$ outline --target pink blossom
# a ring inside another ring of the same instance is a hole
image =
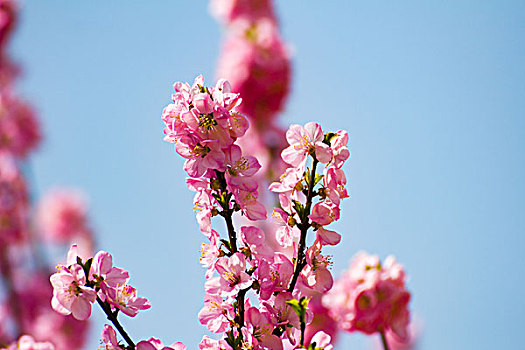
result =
[[[292,246],[296,240],[299,236],[299,232],[297,228],[290,225],[290,222],[294,223],[295,219],[284,211],[275,207],[271,217],[273,222],[275,222],[278,226],[275,232],[275,236],[278,243],[282,246],[286,248]]]
[[[187,348],[186,347],[183,343],[179,342],[173,343],[172,345],[168,346],[164,346],[164,345],[159,339],[151,337],[151,338],[146,341],[142,341],[137,344],[136,346],[136,350],[184,350]]]
[[[254,22],[238,21],[227,37],[220,55],[217,72],[217,76],[226,78],[230,81],[232,90],[239,93],[243,98],[243,103],[239,106],[239,110],[250,118],[253,127],[257,129],[264,129],[268,122],[275,118],[276,114],[282,110],[290,88],[291,68],[289,51],[280,36],[275,22],[265,19],[260,19]]]
[[[312,321],[306,325],[305,340],[305,344],[310,344],[313,336],[320,331],[322,331],[327,334],[331,337],[332,342],[335,342],[337,336],[339,331],[337,322],[332,318],[330,314],[330,310],[326,308],[322,305],[322,301],[323,293],[312,292],[310,298],[308,305],[308,309],[312,312],[313,316]]]
[[[241,238],[247,250],[249,255],[257,260],[264,259],[271,259],[273,256],[273,252],[266,244],[265,233],[260,229],[254,226],[242,226],[240,232],[241,230]]]
[[[340,130],[334,134],[336,135],[330,140],[330,146],[332,150],[333,155],[333,159],[332,163],[337,169],[341,168],[345,161],[350,158],[350,153],[347,147],[347,142],[348,144],[349,137],[347,132],[343,130]]]
[[[29,105],[13,96],[8,89],[5,89],[0,96],[0,152],[6,151],[18,157],[24,157],[37,146],[41,139],[40,128],[38,121]]]
[[[254,175],[261,167],[256,158],[252,156],[242,156],[242,152],[240,147],[236,145],[231,145],[226,151],[226,159],[227,169],[225,174],[228,184],[232,185],[236,185],[240,182],[235,181],[240,177],[250,177]]]
[[[215,264],[220,254],[219,246],[220,240],[219,234],[215,230],[211,230],[210,239],[210,244],[202,243],[200,252],[201,256],[199,260],[204,267],[207,268],[206,277],[208,280],[212,275],[215,270]]]
[[[323,293],[329,290],[333,284],[333,278],[328,268],[332,263],[330,257],[326,257],[321,254],[321,250],[322,246],[320,242],[316,242],[306,251],[306,256],[307,264],[301,274],[303,283],[307,286],[315,291]]]
[[[276,326],[286,326],[289,324],[298,329],[300,328],[300,321],[297,313],[285,302],[294,298],[293,297],[292,293],[286,292],[280,292],[277,296],[273,296],[270,302],[263,302],[263,307],[262,309],[267,311],[272,319],[272,323]],[[292,336],[292,328],[286,327],[286,334],[291,340]]]
[[[258,194],[257,190],[253,190],[245,189],[240,187],[236,187],[231,191],[234,195],[237,202],[248,219],[256,221],[257,220],[262,220],[266,219],[267,212],[265,206],[257,200]]]
[[[37,217],[38,226],[46,239],[57,242],[67,242],[76,236],[89,232],[88,226],[87,209],[87,202],[84,195],[76,189],[67,189],[56,189],[46,194],[41,200],[38,206]]]
[[[332,154],[330,147],[323,142],[324,138],[324,134],[319,124],[311,122],[305,125],[305,127],[295,124],[291,125],[285,135],[290,146],[283,150],[281,154],[284,161],[293,166],[298,166],[306,162],[308,155],[314,155],[319,162],[326,163],[331,160]]]
[[[217,333],[221,333],[230,329],[234,318],[234,311],[231,304],[223,302],[222,297],[206,293],[204,300],[204,306],[198,314],[199,321],[204,325],[212,332]]]
[[[315,344],[314,348],[318,348],[326,350],[332,350],[334,349],[332,344],[331,343],[331,336],[326,333],[322,331],[318,331],[312,338],[310,342],[310,344]]]
[[[380,332],[392,331],[400,340],[407,339],[407,329],[410,319],[408,307],[410,295],[405,286],[405,275],[402,266],[396,262],[394,258],[389,256],[382,265],[378,257],[361,252],[353,260],[348,271],[335,283],[333,288],[323,299],[323,304],[331,310],[331,314],[339,323],[341,328],[350,331],[359,331],[369,334]]]
[[[256,271],[257,277],[260,287],[260,298],[263,300],[268,300],[274,291],[283,291],[287,289],[292,275],[293,275],[294,268],[292,263],[284,254],[275,252],[274,262],[269,262],[265,260],[260,261],[259,267]]]
[[[117,288],[122,285],[126,284],[129,279],[129,273],[123,269],[115,267],[113,267],[113,262],[111,254],[100,250],[93,259],[90,271],[90,277],[95,284],[101,288],[101,297],[104,301],[106,295],[109,291],[110,288]]]
[[[230,257],[223,257],[219,258],[216,264],[216,269],[220,276],[221,296],[231,298],[238,294],[238,292],[242,289],[248,288],[252,282],[251,277],[246,272],[246,261],[245,256],[241,253],[237,252]]]
[[[105,324],[101,335],[101,339],[105,346],[105,350],[119,350],[123,349],[119,346],[117,339],[116,333],[114,329],[109,325]]]
[[[14,0],[4,0],[0,2],[0,50],[4,51],[4,47],[16,24],[18,16],[18,2]]]
[[[138,313],[139,310],[145,310],[150,308],[151,306],[149,302],[146,298],[141,297],[137,297],[136,293],[136,289],[129,285],[125,284],[114,288],[107,288],[106,296],[110,304],[115,307],[118,308],[127,315],[131,317],[135,317]]]
[[[321,226],[316,232],[316,240],[320,242],[321,244],[326,245],[335,245],[339,243],[341,239],[341,235],[334,231],[329,230],[325,229]]]
[[[325,195],[329,200],[335,204],[339,205],[341,199],[348,198],[348,194],[346,188],[346,177],[343,171],[340,169],[331,166],[324,169],[323,183]]]
[[[254,307],[250,307],[250,308],[246,310],[246,322],[248,327],[253,335],[257,340],[259,346],[258,349],[267,349],[282,350],[282,343],[281,339],[272,333],[272,332],[276,325],[272,322],[269,312],[262,312]]]
[[[53,274],[50,278],[51,283],[54,289],[53,291],[52,306],[54,310],[64,315],[72,314],[77,320],[86,320],[91,314],[91,304],[96,300],[96,292],[91,288],[85,286],[86,278],[83,269],[79,264],[74,264],[69,267],[62,266],[57,273]]]
[[[312,209],[312,213],[308,216],[311,220],[320,225],[327,225],[334,221],[338,220],[340,216],[340,210],[339,206],[332,202],[328,201],[322,201],[314,205]]]

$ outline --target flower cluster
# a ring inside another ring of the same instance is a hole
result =
[[[91,305],[98,299],[99,303],[105,303],[113,312],[118,309],[127,315],[133,317],[137,315],[138,311],[150,308],[149,300],[136,296],[136,289],[128,284],[129,274],[126,270],[113,266],[112,255],[100,250],[93,258],[83,262],[77,253],[77,246],[73,245],[68,254],[67,265],[57,265],[58,272],[52,275],[50,279],[53,289],[52,307],[58,312],[65,315],[72,314],[77,320],[86,320],[91,314]]]
[[[405,286],[405,273],[403,267],[391,256],[387,257],[382,264],[378,256],[360,252],[356,256],[351,263],[349,268],[342,277],[335,284],[333,288],[323,299],[324,305],[331,310],[333,317],[338,321],[341,328],[347,331],[359,331],[369,334],[392,332],[398,340],[406,340],[408,336],[407,330],[410,320],[408,306],[410,295]]]
[[[330,290],[333,280],[329,269],[331,258],[321,253],[324,245],[336,245],[340,240],[339,234],[326,228],[330,223],[339,219],[339,207],[341,199],[348,197],[344,173],[341,168],[350,155],[347,146],[348,137],[347,132],[325,133],[317,123],[309,123],[304,127],[292,125],[287,133],[288,146],[282,153],[282,159],[290,165],[279,181],[271,184],[270,189],[279,194],[280,207],[273,210],[271,225],[258,225],[248,220],[259,220],[266,218],[266,208],[257,201],[258,183],[253,177],[261,166],[253,156],[245,156],[235,137],[243,136],[240,132],[231,133],[230,115],[241,116],[236,109],[240,104],[239,96],[230,92],[229,83],[220,79],[215,87],[204,87],[202,77],[198,77],[192,86],[176,82],[173,103],[165,108],[162,118],[166,125],[165,132],[167,141],[175,143],[176,152],[187,159],[184,168],[191,177],[187,179],[188,188],[196,192],[194,202],[200,229],[209,241],[202,245],[200,261],[206,269],[204,306],[199,315],[200,322],[212,332],[222,334],[220,341],[204,337],[198,349],[282,349],[288,346],[305,347],[305,325],[313,319],[306,302],[313,294]],[[226,221],[227,233],[223,236],[212,227],[212,218],[219,216]],[[330,335],[318,333],[317,347],[329,349]],[[234,225],[234,216],[239,211],[248,221],[237,231]],[[316,240],[307,248],[306,238],[309,228],[316,232]],[[247,297],[250,290],[254,292],[258,300]],[[324,165],[324,170],[317,174],[317,166]]]
[[[136,316],[140,310],[145,310],[151,307],[150,302],[145,298],[137,296],[136,289],[128,284],[130,274],[126,270],[113,266],[113,259],[111,254],[100,250],[93,258],[83,259],[78,256],[78,247],[74,244],[68,252],[66,265],[58,264],[57,272],[49,278],[53,287],[53,297],[51,301],[52,308],[60,314],[67,315],[71,314],[76,320],[87,320],[91,315],[91,304],[97,302],[107,317],[115,326],[128,345],[122,345],[117,339],[117,333],[111,325],[105,325],[101,337],[105,350],[123,350],[127,349],[148,350],[184,350],[185,346],[179,342],[167,347],[160,340],[153,338],[135,344],[131,338],[124,330],[117,317],[120,312],[132,317]]]
[[[244,155],[235,141],[247,131],[249,121],[236,109],[242,101],[238,94],[232,93],[229,81],[219,80],[215,87],[205,87],[203,76],[198,76],[192,86],[178,82],[174,85],[175,93],[172,98],[174,103],[167,106],[164,110],[162,119],[166,125],[164,130],[166,141],[174,143],[177,153],[186,159],[184,168],[190,177],[187,182],[189,188],[197,193],[195,197],[195,208],[200,211],[199,221],[202,231],[208,236],[213,235],[209,223],[214,207],[218,204],[227,205],[230,199],[225,197],[229,193],[235,200],[235,209],[241,209],[250,220],[260,220],[266,218],[265,208],[258,200],[258,183],[252,176],[261,168],[254,156]],[[223,208],[229,210],[234,208]]]

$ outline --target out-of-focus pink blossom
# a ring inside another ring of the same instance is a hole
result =
[[[90,231],[88,227],[87,208],[87,202],[84,195],[76,189],[56,189],[46,194],[41,200],[38,206],[37,215],[37,220],[38,226],[43,235],[47,240],[57,242],[64,243],[69,241],[75,237],[86,235],[90,235]]]
[[[406,290],[405,281],[405,274],[402,266],[391,256],[387,257],[382,264],[377,256],[362,252],[357,254],[346,273],[335,283],[333,288],[323,299],[323,304],[331,310],[331,315],[338,321],[341,328],[348,331],[360,331],[368,334],[391,331],[400,339],[407,339],[407,329],[410,319],[408,305],[410,298],[410,293]]]
[[[23,242],[27,235],[27,227],[28,195],[25,181],[13,157],[0,151],[0,245],[4,245]]]
[[[41,137],[40,127],[38,121],[35,116],[33,111],[29,105],[15,97],[5,88],[0,95],[0,151],[6,151],[18,157],[24,157],[37,146],[40,141]]]
[[[235,29],[231,30],[225,41],[219,60],[217,76],[227,78],[231,84],[232,91],[239,93],[243,98],[243,103],[239,106],[240,111],[248,116],[254,128],[259,129],[264,129],[268,122],[275,118],[276,114],[282,110],[289,91],[291,74],[290,55],[280,36],[275,22],[265,19],[256,22],[242,21],[236,25]]]
[[[37,341],[48,341],[53,343],[56,350],[66,350],[81,349],[85,343],[89,328],[89,322],[80,321],[71,316],[64,316],[54,311],[50,306],[49,301],[52,297],[53,292],[48,279],[42,274],[31,274],[29,275],[18,273],[16,282],[17,288],[16,293],[19,304],[18,312],[21,320],[21,327],[26,333],[31,334]]]
[[[262,18],[266,18],[274,20],[275,18],[271,0],[210,0],[210,12],[216,17],[228,23],[230,23],[240,19],[243,20],[254,20]]]
[[[28,335],[22,335],[16,343],[14,343],[7,348],[7,350],[56,350],[53,344],[49,342],[36,342],[32,336]]]

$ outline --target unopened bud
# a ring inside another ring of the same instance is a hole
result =
[[[211,216],[213,217],[219,215],[219,211],[215,208],[214,207],[211,211]]]

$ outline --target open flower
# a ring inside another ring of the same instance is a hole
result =
[[[91,305],[96,299],[96,292],[91,288],[85,286],[86,282],[86,278],[82,267],[78,264],[74,264],[69,267],[59,266],[60,271],[52,275],[50,279],[53,289],[52,307],[56,311],[64,315],[72,314],[77,320],[86,320],[91,314]]]

